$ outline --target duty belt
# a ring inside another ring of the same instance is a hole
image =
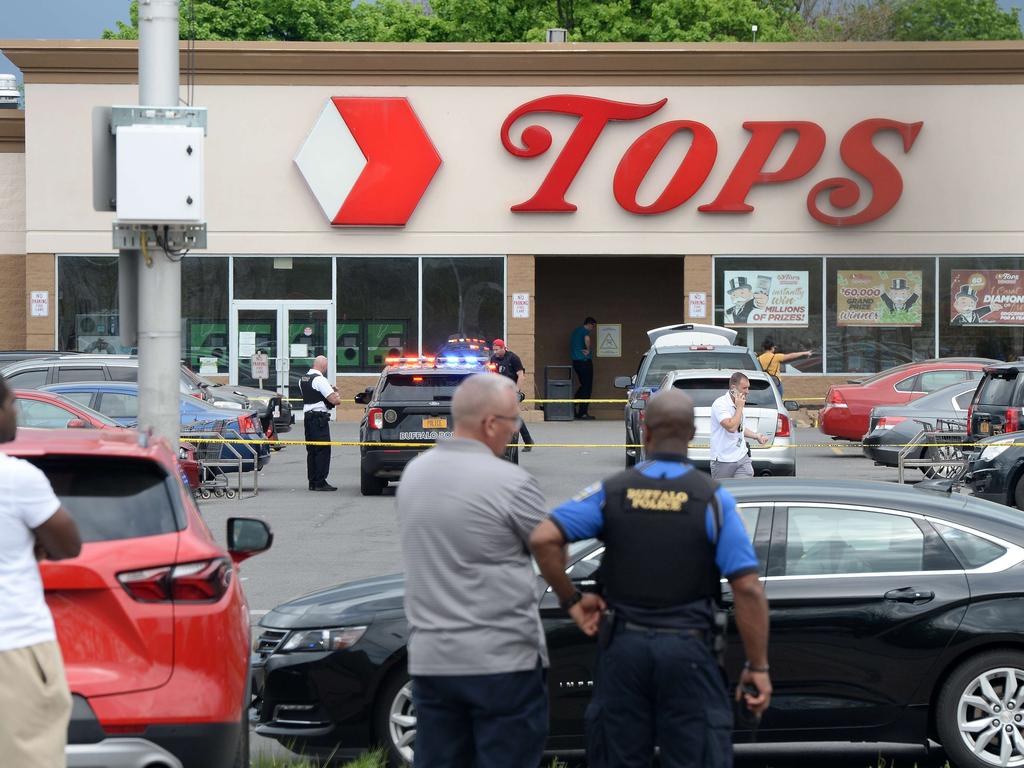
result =
[[[679,628],[663,627],[656,627],[638,624],[630,621],[626,621],[621,624],[622,629],[629,631],[650,632],[658,634],[667,634],[688,636],[703,640],[707,640],[711,633],[710,629]]]

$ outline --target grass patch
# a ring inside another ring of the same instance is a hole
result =
[[[322,762],[317,759],[305,757],[283,757],[263,755],[257,755],[250,763],[251,768],[325,768],[333,763],[329,760]],[[367,753],[357,759],[339,764],[349,768],[386,768],[386,761],[383,749],[379,749]]]

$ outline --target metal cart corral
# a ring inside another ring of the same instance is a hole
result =
[[[969,440],[965,421],[954,419],[938,419],[933,422],[922,420],[916,420],[922,427],[916,436],[900,449],[898,456],[898,481],[903,484],[905,468],[917,468],[926,470],[925,475],[959,482],[967,471],[967,459],[962,446]],[[928,446],[925,458],[909,458],[909,454],[918,452],[922,446]]]
[[[182,433],[181,438],[190,442],[196,446],[195,458],[199,466],[199,486],[196,493],[204,500],[212,497],[241,498],[244,490],[244,469],[247,462],[252,464],[252,495],[258,495],[259,458],[257,446],[248,446],[225,441],[243,440],[242,436],[223,421],[211,422],[198,422]],[[231,472],[237,477],[237,490],[231,479]]]

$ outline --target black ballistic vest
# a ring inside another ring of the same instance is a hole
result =
[[[717,599],[720,595],[720,575],[715,560],[715,549],[707,534],[706,519],[709,504],[718,486],[705,473],[692,469],[678,478],[664,479],[647,477],[636,469],[630,469],[605,481],[604,530],[601,537],[606,546],[600,569],[600,578],[606,599],[613,604],[631,605],[644,608],[673,608],[704,598]]]
[[[320,374],[312,375],[308,373],[299,378],[299,385],[300,391],[304,405],[314,405],[318,403],[324,403],[328,410],[333,409],[334,405],[327,400],[322,394],[313,387],[312,381],[316,378],[322,375]]]

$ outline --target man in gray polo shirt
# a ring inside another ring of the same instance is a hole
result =
[[[456,390],[452,402],[455,435],[408,463],[396,493],[406,581],[405,607],[411,630],[407,657],[417,717],[415,768],[525,768],[539,765],[548,730],[548,704],[545,672],[547,653],[538,607],[537,581],[527,548],[531,531],[546,518],[545,501],[532,475],[501,458],[521,420],[513,381],[492,372],[470,376]]]

